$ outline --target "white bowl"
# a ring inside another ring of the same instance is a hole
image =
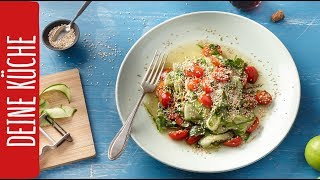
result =
[[[132,131],[132,138],[143,150],[156,159],[170,166],[188,171],[201,172],[220,172],[234,170],[248,165],[264,157],[279,145],[288,133],[294,122],[299,107],[300,97],[300,83],[298,73],[293,60],[287,49],[275,35],[261,25],[251,20],[241,16],[229,13],[211,11],[209,12],[197,12],[179,16],[166,21],[153,28],[139,39],[130,50],[127,54],[121,66],[118,76],[116,86],[116,98],[117,108],[122,122],[125,121],[141,93],[139,84],[145,73],[144,67],[150,63],[155,50],[167,51],[179,45],[209,38],[212,41],[223,45],[227,45],[247,56],[257,68],[264,84],[263,88],[271,92],[274,98],[272,105],[266,115],[261,122],[262,130],[251,142],[243,145],[238,148],[231,148],[223,147],[219,151],[211,153],[200,152],[196,152],[190,147],[184,143],[171,140],[166,133],[162,134],[158,132],[154,123],[143,106],[141,106],[136,115]],[[142,77],[138,76],[139,73]]]

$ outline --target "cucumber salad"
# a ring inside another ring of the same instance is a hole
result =
[[[259,119],[256,115],[260,113],[256,111],[258,106],[265,106],[266,107],[272,103],[272,97],[266,90],[260,89],[261,85],[256,83],[259,77],[258,71],[255,67],[248,64],[242,59],[236,56],[232,60],[225,57],[220,46],[215,44],[203,43],[205,44],[198,44],[198,49],[202,55],[196,58],[177,63],[173,63],[172,67],[164,69],[160,80],[156,90],[156,95],[158,102],[156,114],[153,118],[159,132],[163,133],[167,133],[172,140],[181,141],[185,141],[187,144],[202,148],[216,148],[222,145],[232,147],[236,147],[246,142],[251,133],[256,130],[259,125]]]

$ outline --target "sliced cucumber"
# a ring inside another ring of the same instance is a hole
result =
[[[153,94],[147,94],[145,97],[145,101],[143,103],[144,106],[147,111],[152,117],[154,120],[157,116],[158,104],[158,100],[156,96]]]
[[[50,117],[55,119],[64,118],[72,117],[77,110],[77,109],[74,108],[69,106],[60,106],[62,107],[57,107],[43,110],[42,114],[43,113],[45,113]],[[46,126],[50,124],[46,121],[41,119],[40,126]]]
[[[63,84],[54,84],[44,89],[40,94],[40,100],[39,104],[40,114],[41,115],[46,113],[50,118],[57,119],[63,118],[72,117],[77,110],[78,109],[69,106],[65,106],[61,105],[60,107],[48,108],[48,101],[45,99],[41,98],[41,95],[55,91],[57,91],[62,93],[65,95],[69,102],[70,104],[71,98],[71,93],[70,89],[67,85]],[[40,124],[40,126],[46,126],[50,124],[45,120],[41,119]]]
[[[212,143],[216,142],[225,141],[232,138],[233,137],[233,133],[229,132],[227,132],[227,133],[215,135],[210,135],[206,136],[201,139],[200,140],[198,143],[200,145],[204,148],[209,147]]]
[[[252,121],[252,119],[249,119],[249,118],[242,115],[237,115],[233,118],[233,122],[236,124],[246,123],[247,122]]]
[[[230,129],[228,128],[224,125],[220,123],[218,127],[214,132],[216,134],[221,134],[226,132]]]
[[[227,106],[228,106],[227,99],[227,97],[223,89],[219,89],[217,90],[216,90],[213,98],[214,104],[213,109],[215,113],[220,113],[220,111]]]
[[[42,115],[44,111],[48,104],[48,102],[46,100],[42,99],[40,99],[39,105],[40,115]]]
[[[187,121],[189,121],[202,120],[203,118],[201,114],[202,110],[201,108],[201,104],[197,101],[193,101],[195,102],[186,102],[184,106],[184,119]]]
[[[67,98],[70,104],[71,100],[71,91],[69,87],[67,85],[63,84],[55,84],[53,85],[52,85],[43,90],[40,94],[40,96],[43,94],[48,93],[46,92],[57,91],[63,93]]]
[[[40,107],[44,105],[45,103],[46,105],[46,100],[42,99],[40,99],[39,105]]]
[[[73,116],[73,115],[77,110],[78,109],[68,106],[60,106],[62,107],[58,107],[47,109],[46,108],[45,113],[52,118],[57,118],[55,119],[61,118],[65,118]]]
[[[214,131],[218,129],[216,128],[218,128],[221,121],[221,117],[220,116],[212,115],[211,117],[206,120],[206,126],[209,130]]]
[[[45,110],[45,114],[46,113],[52,118],[65,118],[73,116],[73,114],[78,110],[74,108],[69,106],[60,106],[62,107],[58,107],[47,109]]]
[[[241,136],[246,133],[246,130],[251,126],[254,121],[253,120],[251,121],[245,122],[237,125],[237,129],[234,130],[234,131],[237,135]]]
[[[62,106],[61,108],[65,111],[66,117],[70,117],[74,115],[74,113],[78,110],[76,108],[69,106]]]
[[[194,127],[193,125],[191,129],[190,130],[189,135],[191,136],[195,136],[204,135],[205,133],[205,129],[203,127],[196,125]]]

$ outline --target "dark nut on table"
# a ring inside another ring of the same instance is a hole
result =
[[[278,11],[274,13],[271,17],[271,19],[273,22],[277,22],[285,18],[285,16],[282,10],[278,10]]]

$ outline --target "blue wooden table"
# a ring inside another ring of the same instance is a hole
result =
[[[317,178],[320,174],[309,167],[304,158],[304,148],[308,140],[314,136],[320,134],[320,49],[320,2],[264,2],[255,10],[248,12],[241,12],[226,2],[93,2],[76,22],[80,28],[81,36],[76,46],[65,52],[59,52],[51,51],[41,44],[41,76],[78,67],[80,71],[97,153],[95,158],[41,172],[40,178],[276,178]],[[142,150],[131,140],[121,158],[115,161],[109,161],[106,154],[108,145],[121,126],[115,103],[115,84],[118,71],[125,55],[136,40],[157,24],[175,16],[196,11],[224,11],[242,15],[258,22],[274,33],[285,45],[293,57],[298,69],[301,81],[302,91],[302,97],[299,112],[295,123],[289,134],[279,147],[263,159],[251,165],[236,171],[216,174],[202,174],[187,172],[175,169],[161,163],[151,157]],[[53,20],[64,18],[71,19],[82,4],[82,2],[40,2],[40,31]],[[281,8],[286,14],[285,20],[277,24],[270,22],[270,15]]]

